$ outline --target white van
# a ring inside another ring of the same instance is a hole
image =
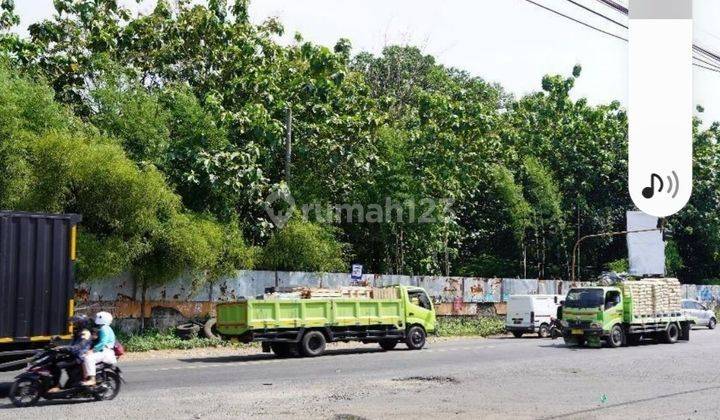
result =
[[[521,337],[525,333],[536,333],[543,338],[549,336],[550,329],[551,317],[556,317],[558,307],[564,300],[564,296],[560,295],[510,295],[507,305],[506,324],[506,329],[510,332],[517,338]]]

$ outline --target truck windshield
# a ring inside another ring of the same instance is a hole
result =
[[[604,298],[603,289],[570,289],[566,298],[564,306],[578,308],[586,308],[602,306],[604,303]]]

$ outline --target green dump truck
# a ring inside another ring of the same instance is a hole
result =
[[[678,340],[688,340],[692,322],[682,315],[680,283],[675,279],[647,279],[638,281],[627,281],[614,286],[573,288],[568,293],[562,309],[562,320],[564,327],[564,340],[569,345],[587,345],[600,348],[604,339],[610,347],[618,347],[639,342],[641,338],[651,338],[666,343],[674,343]]]
[[[222,335],[244,342],[261,342],[265,352],[271,351],[280,357],[301,355],[311,357],[322,355],[328,342],[360,341],[364,343],[378,343],[385,350],[392,350],[401,340],[411,349],[421,349],[425,344],[427,334],[435,331],[435,311],[432,303],[424,289],[414,287],[394,286],[390,288],[374,289],[372,296],[355,298],[265,299],[249,299],[217,305],[217,329]]]

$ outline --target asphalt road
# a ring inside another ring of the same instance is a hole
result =
[[[563,418],[718,418],[720,414],[720,370],[718,360],[720,353],[720,331],[694,330],[690,342],[671,345],[651,343],[616,349],[567,348],[558,340],[527,338],[464,339],[432,343],[422,351],[400,350],[381,352],[371,345],[332,351],[328,355],[313,359],[279,359],[265,355],[135,361],[121,364],[127,381],[116,401],[95,403],[46,403],[38,408],[13,409],[7,399],[0,400],[0,418],[162,418],[185,419],[230,417],[305,418]],[[0,383],[11,381],[11,375],[2,373]]]

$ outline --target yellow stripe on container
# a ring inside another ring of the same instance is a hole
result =
[[[77,230],[77,226],[72,226],[70,232],[70,247],[69,245],[70,253],[70,260],[75,261],[77,256],[76,253],[76,248]]]

